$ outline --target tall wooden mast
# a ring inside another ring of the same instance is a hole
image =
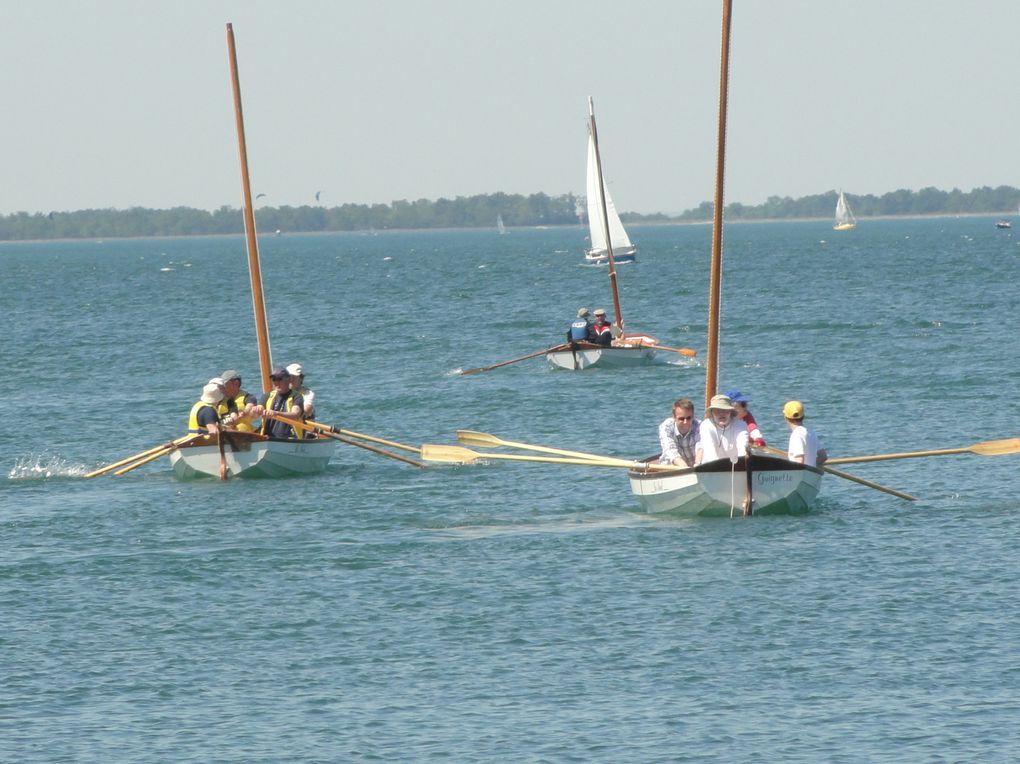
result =
[[[244,124],[235,46],[232,24],[227,23],[226,28],[240,161],[243,199],[243,208],[252,295],[262,383],[262,390],[270,390],[271,352],[264,300],[258,247],[249,177]]]

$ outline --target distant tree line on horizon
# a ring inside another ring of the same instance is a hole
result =
[[[497,193],[435,200],[395,201],[390,204],[347,204],[337,207],[301,206],[261,207],[255,213],[258,231],[317,232],[445,228],[495,228],[498,215],[507,226],[572,225],[584,220],[584,198],[570,193],[552,197],[545,194],[520,195]],[[185,207],[158,210],[137,207],[125,210],[103,209],[29,214],[24,211],[0,217],[0,240],[60,239],[238,234],[244,232],[241,210],[224,205],[213,212]],[[880,195],[846,195],[858,218],[877,216],[953,214],[998,214],[1018,211],[1020,190],[1007,185],[946,192],[930,187],[918,191],[900,190]],[[772,196],[762,205],[727,204],[724,216],[729,220],[753,220],[832,217],[837,195],[836,191],[797,198]],[[713,214],[713,203],[706,202],[679,215],[622,213],[623,221],[657,223],[711,221]]]

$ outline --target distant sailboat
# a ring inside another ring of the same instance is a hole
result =
[[[509,233],[506,229],[501,215],[498,214],[496,224],[497,222],[497,229],[499,234],[502,235]]]
[[[594,141],[589,130],[587,168],[587,208],[591,247],[586,252],[586,261],[590,264],[605,265],[609,264],[606,240],[603,226],[599,190],[599,181]],[[631,242],[622,224],[603,177],[603,184],[609,234],[615,263],[619,264],[636,261],[636,248]]]
[[[847,201],[844,193],[840,190],[835,212],[835,221],[832,229],[838,231],[852,230],[856,228],[856,219]]]

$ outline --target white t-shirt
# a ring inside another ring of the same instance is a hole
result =
[[[699,425],[699,448],[703,451],[702,463],[724,458],[733,459],[737,458],[744,453],[749,435],[746,426],[743,421],[734,417],[723,429],[717,426],[709,415]]]
[[[804,464],[810,466],[817,466],[817,453],[821,449],[821,445],[816,435],[804,425],[799,425],[791,431],[788,448],[788,456],[791,461],[796,457],[804,456]]]

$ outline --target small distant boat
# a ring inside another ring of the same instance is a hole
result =
[[[856,228],[856,219],[847,201],[844,193],[840,191],[835,211],[835,221],[833,226],[833,230],[840,231],[852,230]]]
[[[604,190],[606,216],[608,220],[608,228],[615,264],[634,262],[636,258],[636,250],[622,224],[608,189],[605,185],[604,178],[600,178],[594,140],[589,130],[587,168],[587,211],[591,246],[586,252],[585,258],[588,264],[608,265],[609,261],[600,195],[600,184]]]
[[[996,228],[1001,229],[1011,229],[1011,221],[1003,219],[996,222]]]
[[[501,215],[498,215],[496,223],[497,225],[497,230],[500,235],[504,235],[508,233],[505,227],[504,222]]]

